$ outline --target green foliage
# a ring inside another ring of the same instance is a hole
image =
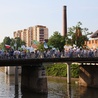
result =
[[[77,64],[72,64],[71,67],[71,77],[76,78],[80,77],[79,76],[79,65]]]
[[[68,43],[70,43],[70,45],[76,44],[78,47],[83,47],[84,43],[86,41],[88,40],[88,38],[87,35],[89,35],[92,34],[92,32],[88,32],[88,28],[83,28],[81,27],[82,26],[82,23],[81,22],[78,22],[76,26],[73,26],[73,27],[68,28],[67,37],[68,37]],[[70,41],[70,42],[69,42]]]
[[[2,44],[2,49],[5,49],[5,44],[10,45],[10,41],[11,41],[10,37],[6,37],[2,40],[4,41],[0,44]]]
[[[18,37],[14,39],[9,37],[5,37],[3,40],[3,42],[1,44],[1,48],[4,49],[5,49],[5,44],[9,45],[15,49],[15,42],[17,46],[16,45],[16,49],[19,49],[17,48],[22,46],[20,45],[24,45],[27,44]]]
[[[50,76],[65,76],[66,78],[66,64],[62,64],[59,63],[52,65],[48,67],[47,68],[47,74]]]
[[[14,45],[16,42],[16,49],[19,49],[17,48],[22,46],[20,45],[25,45],[26,43],[19,38],[21,37],[16,37],[14,40]]]
[[[64,37],[60,35],[60,33],[56,31],[57,32],[54,32],[53,36],[50,37],[48,41],[48,46],[52,46],[59,49],[60,50],[62,50],[64,45],[65,45],[65,41]]]
[[[58,63],[56,64],[54,64],[47,67],[46,70],[48,76],[56,76],[67,77],[67,65],[66,64]],[[78,78],[79,74],[79,65],[77,64],[72,64],[71,67],[71,77],[74,78]]]
[[[82,46],[84,45],[84,41],[87,41],[88,40],[86,36],[82,35],[84,36],[80,36],[78,40],[77,38],[77,46],[81,47]]]
[[[0,49],[2,49],[2,43],[0,43]]]
[[[38,50],[43,51],[45,50],[44,45],[44,43],[39,43],[38,48]]]

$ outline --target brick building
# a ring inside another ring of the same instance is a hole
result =
[[[85,45],[90,48],[98,48],[98,30],[90,36],[91,38],[91,40],[87,41],[85,41]]]

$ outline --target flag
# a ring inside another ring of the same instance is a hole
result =
[[[37,48],[39,44],[39,42],[35,40],[32,40],[32,47],[37,49]]]
[[[31,45],[30,49],[30,53],[35,51],[34,50],[34,49]]]
[[[26,49],[25,45],[21,45],[21,47],[24,51],[25,47]]]
[[[11,46],[6,44],[5,45],[6,50],[7,49],[11,48]]]
[[[32,44],[38,45],[40,43],[38,41],[34,40],[32,40]]]
[[[44,43],[44,48],[47,49],[48,47],[47,43],[45,41]]]

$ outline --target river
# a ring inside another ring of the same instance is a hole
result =
[[[58,78],[48,77],[48,95],[37,94],[29,92],[21,92],[21,79],[19,76],[19,86],[16,87],[15,85],[15,81],[14,76],[10,76],[6,75],[3,71],[0,71],[0,98],[98,98],[98,89],[91,88],[79,87],[79,86],[76,80],[72,80],[71,83],[72,81],[71,85],[69,85],[66,83],[66,79],[64,78]]]

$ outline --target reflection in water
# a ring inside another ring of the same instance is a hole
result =
[[[67,84],[67,90],[68,98],[71,98],[71,84]]]
[[[15,84],[15,98],[18,98],[19,92],[18,94],[18,89],[19,89],[18,85],[16,86]]]
[[[25,91],[21,89],[21,79],[19,75],[19,82],[18,84],[20,85],[16,86],[15,85],[15,80],[14,76],[8,76],[4,74],[6,73],[0,72],[0,98],[98,98],[97,95],[98,97],[98,89],[91,88],[79,87],[78,84],[75,84],[75,81],[72,81],[71,85],[66,83],[66,79],[58,78],[50,78],[46,79],[48,80],[48,95],[39,94],[28,92],[30,91]]]
[[[48,79],[49,85],[48,83],[49,91],[48,98],[78,98],[76,95],[77,92],[75,92],[79,90],[77,90],[78,88],[78,84],[75,84],[75,81],[72,82],[72,84],[68,84],[66,83],[66,79],[57,78],[59,79],[57,79],[51,78]]]
[[[80,98],[94,98],[98,98],[98,89],[96,88],[92,88],[80,87]],[[86,96],[87,97],[85,97],[85,96]]]
[[[20,98],[47,98],[47,95],[45,94],[39,94],[28,92],[22,92],[22,97]]]

